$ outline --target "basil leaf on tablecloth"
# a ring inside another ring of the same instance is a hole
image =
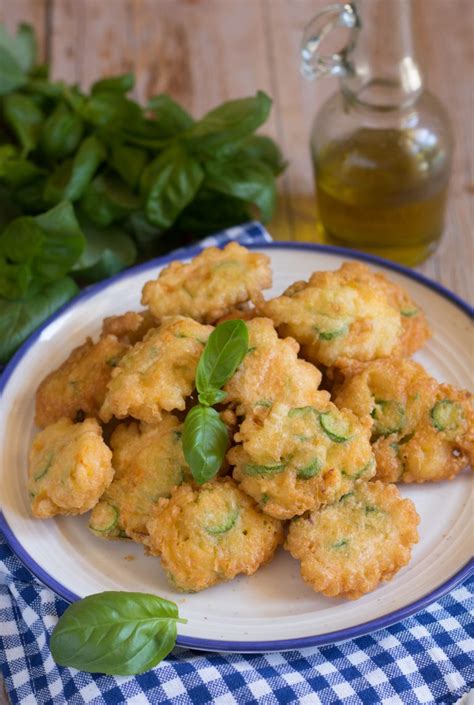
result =
[[[70,666],[83,671],[103,673],[109,675],[134,675],[150,670],[166,657],[175,645],[177,633],[177,622],[187,622],[179,617],[178,608],[175,603],[151,594],[132,592],[109,592],[91,595],[70,605],[58,621],[51,638],[50,647],[53,658],[59,665]]]

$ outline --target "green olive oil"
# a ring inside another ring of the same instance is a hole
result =
[[[313,160],[315,171],[319,215],[326,243],[346,246],[367,251],[411,265],[421,262],[434,250],[442,233],[450,165],[449,160],[428,131],[362,128],[343,140],[330,143]]]

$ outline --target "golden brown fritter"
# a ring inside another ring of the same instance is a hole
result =
[[[114,473],[111,462],[112,453],[103,441],[100,427],[95,419],[89,418],[80,423],[74,424],[69,418],[63,418],[41,431],[35,438],[30,451],[28,488],[33,516],[40,518],[48,518],[58,515],[82,514],[90,510],[97,502],[112,480]]]
[[[283,295],[267,302],[258,304],[261,312],[271,318],[282,335],[292,335],[302,346],[303,356],[315,363],[329,366],[342,364],[346,359],[366,361],[391,355],[400,345],[402,325],[400,312],[388,298],[385,285],[364,265],[356,263],[345,263],[336,272],[314,272],[307,283],[297,282],[286,290]]]
[[[62,365],[47,376],[40,385],[36,394],[36,412],[35,421],[38,426],[43,428],[66,416],[74,421],[89,416],[97,417],[105,397],[107,385],[116,366],[129,347],[112,335],[106,335],[95,344],[89,337],[84,344],[74,349]]]
[[[409,356],[422,347],[432,334],[428,322],[424,313],[403,288],[381,274],[377,273],[372,275],[376,278],[378,284],[385,292],[391,304],[400,311],[402,326],[402,334],[400,340],[399,346],[396,351],[397,355]]]
[[[159,498],[170,496],[172,488],[192,478],[184,457],[181,440],[182,424],[174,415],[165,413],[161,421],[152,425],[135,423],[121,424],[115,429],[110,442],[113,452],[112,462],[115,469],[115,476],[113,481],[92,511],[89,527],[96,535],[105,538],[127,537],[142,543],[148,536],[146,525]]]
[[[250,251],[233,241],[221,250],[214,247],[208,248],[188,263],[175,261],[160,272],[158,279],[145,283],[142,294],[142,304],[147,305],[156,318],[172,315],[184,315],[206,323],[213,323],[240,304],[250,300],[264,289],[271,286],[272,278],[269,259],[266,255]]]
[[[451,479],[469,464],[474,464],[474,414],[471,401],[473,397],[469,392],[457,389],[449,385],[439,384],[416,362],[406,359],[391,358],[345,369],[346,381],[339,389],[334,401],[341,408],[350,408],[357,416],[371,419],[373,448],[377,463],[377,478],[387,482],[424,482]]]
[[[103,321],[101,336],[112,335],[116,336],[119,340],[133,345],[142,340],[147,332],[151,329],[159,326],[159,322],[153,317],[149,311],[145,310],[139,312],[133,311],[129,311],[123,314],[106,317]]]
[[[376,588],[380,582],[389,580],[411,559],[411,548],[418,540],[417,528],[419,517],[411,500],[401,498],[396,485],[386,485],[380,482],[366,482],[361,480],[356,483],[353,491],[335,503],[314,511],[291,522],[285,546],[292,556],[301,562],[301,573],[303,578],[315,591],[331,597],[341,597],[356,599]]]
[[[150,536],[148,545],[151,555],[160,555],[162,566],[170,580],[177,589],[188,592],[195,592],[232,579],[242,573],[250,576],[262,565],[271,560],[277,547],[283,541],[283,530],[280,522],[262,513],[251,499],[240,490],[229,477],[207,483],[196,489],[185,484],[173,490],[171,499],[162,499],[147,526]]]
[[[351,412],[346,410],[340,411],[330,402],[328,393],[319,392],[313,406],[293,408],[288,405],[275,403],[267,416],[262,420],[249,418],[242,423],[240,431],[235,438],[243,444],[229,450],[228,459],[235,468],[233,476],[243,490],[257,501],[265,513],[282,520],[289,519],[313,508],[336,500],[351,489],[356,479],[363,477],[368,480],[375,474],[375,464],[370,443],[370,423],[361,421]]]
[[[228,395],[225,401],[236,407],[236,414],[261,416],[267,414],[273,403],[277,401],[295,406],[303,406],[311,404],[318,396],[318,386],[321,380],[321,373],[310,363],[297,358],[299,346],[293,338],[279,339],[271,320],[263,318],[255,318],[247,323],[249,338],[249,351],[240,366],[224,388]]]
[[[189,318],[177,316],[165,319],[159,329],[151,329],[142,341],[135,344],[120,361],[114,370],[107,388],[107,393],[100,414],[103,421],[109,421],[112,416],[122,419],[130,415],[149,424],[160,420],[163,410],[170,411],[174,409],[184,410],[186,405],[185,399],[193,391],[196,368],[212,327],[203,325]]]

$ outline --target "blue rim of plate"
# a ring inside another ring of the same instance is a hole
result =
[[[323,646],[363,636],[369,633],[392,625],[414,614],[443,596],[474,572],[474,559],[470,559],[461,569],[440,585],[412,603],[385,615],[354,626],[318,635],[291,639],[267,641],[236,641],[214,640],[177,635],[176,646],[212,651],[257,652],[281,651]],[[327,254],[333,254],[374,264],[403,275],[431,289],[455,305],[471,318],[474,314],[474,309],[448,289],[418,272],[380,257],[345,248],[318,244],[280,241],[260,244],[245,244],[246,248],[256,250],[275,249],[303,250]],[[17,365],[38,339],[43,330],[70,308],[103,290],[115,282],[168,263],[172,261],[189,259],[203,251],[199,245],[180,252],[157,258],[131,268],[108,279],[88,287],[49,318],[22,345],[7,365],[0,379],[0,396]],[[0,510],[0,529],[13,552],[42,583],[68,602],[78,601],[79,597],[49,575],[28,553],[15,536],[2,512]]]

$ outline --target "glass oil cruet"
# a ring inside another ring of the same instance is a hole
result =
[[[314,79],[328,74],[340,77],[340,90],[326,101],[317,113],[311,136],[311,149],[315,174],[318,211],[324,242],[359,249],[390,258],[407,265],[416,265],[432,253],[441,238],[453,147],[449,119],[439,101],[423,87],[423,81],[414,53],[411,26],[411,0],[353,0],[353,2],[332,4],[320,12],[306,27],[302,48],[302,71],[307,78]],[[348,38],[343,50],[324,55],[324,47],[342,33]]]

